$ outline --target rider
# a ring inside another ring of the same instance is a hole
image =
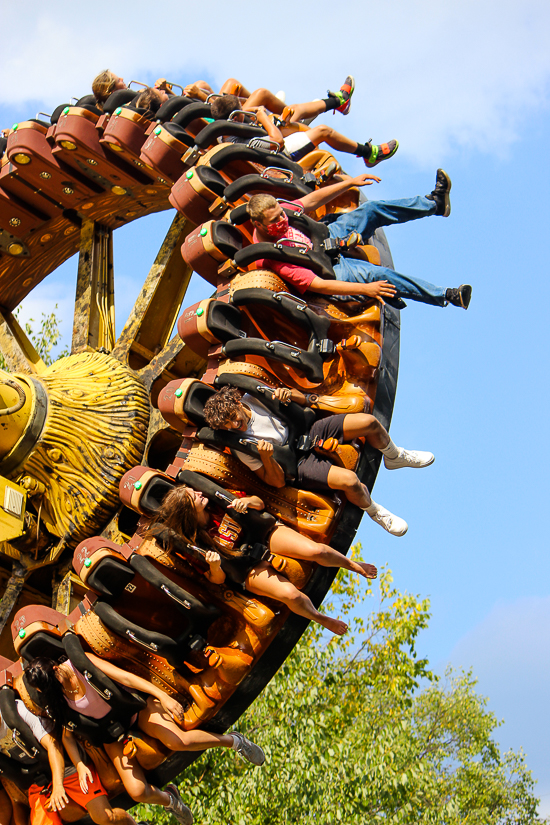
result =
[[[396,296],[438,306],[450,304],[467,309],[470,301],[472,288],[467,283],[455,288],[440,287],[422,280],[403,275],[388,267],[379,266],[362,259],[341,256],[339,261],[333,266],[337,281],[329,280],[316,276],[309,268],[265,259],[257,261],[257,268],[273,270],[302,293],[307,291],[336,296],[390,298]],[[365,244],[377,228],[422,218],[431,215],[448,216],[451,210],[450,199],[451,179],[442,169],[437,169],[435,188],[429,195],[410,198],[384,201],[366,201],[350,212],[329,215],[321,220],[327,224],[330,236],[336,239],[344,239],[357,232]],[[312,249],[311,241],[304,232],[290,226],[288,218],[280,204],[271,195],[259,194],[253,196],[247,204],[247,210],[253,224],[255,242],[274,242],[283,238],[291,246],[293,240]],[[364,186],[381,179],[365,174],[321,188],[284,207],[309,212],[316,210],[353,186]]]
[[[286,485],[284,470],[273,458],[273,445],[285,445],[288,437],[288,429],[282,421],[274,417],[260,401],[248,394],[243,395],[236,387],[227,386],[209,398],[204,407],[204,416],[210,428],[241,432],[247,437],[257,438],[258,458],[236,451],[236,456],[266,484],[279,488]],[[363,436],[369,444],[382,452],[387,470],[408,467],[419,468],[429,466],[435,460],[432,452],[410,451],[396,446],[385,429],[373,415],[360,413],[332,415],[314,422],[309,431],[309,438],[322,441],[334,438],[342,445]],[[370,517],[392,535],[403,536],[409,527],[406,522],[372,500],[367,488],[352,470],[337,466],[312,450],[298,464],[296,486],[314,490],[341,490],[350,502],[365,510]],[[282,403],[294,401],[304,406],[313,401],[297,390],[279,387],[272,395]]]

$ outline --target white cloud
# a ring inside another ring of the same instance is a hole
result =
[[[548,696],[550,692],[550,597],[537,597],[533,596],[512,602],[501,602],[495,605],[484,620],[459,641],[449,659],[454,666],[472,669],[479,682],[479,692],[490,698],[490,707],[500,719],[505,719],[505,725],[496,732],[496,738],[503,747],[518,750],[521,746],[527,755],[527,764],[538,781],[536,793],[541,796],[541,812],[550,816],[550,764],[548,758],[548,742],[550,738],[550,719],[548,715]]]
[[[314,5],[281,0],[275,7],[243,0],[238,11],[222,0],[214,0],[202,11],[168,0],[154,16],[148,3],[111,3],[106,14],[99,13],[96,4],[59,2],[53,12],[33,1],[24,34],[3,44],[0,66],[3,80],[0,103],[14,104],[22,100],[38,100],[50,108],[74,95],[85,93],[97,71],[108,66],[124,76],[151,80],[162,74],[184,83],[206,72],[219,83],[230,73],[252,87],[262,85],[287,89],[289,99],[323,96],[327,86],[336,87],[350,70],[359,82],[351,116],[345,121],[332,117],[329,122],[364,140],[372,135],[377,141],[399,136],[402,153],[434,165],[429,155],[443,157],[455,148],[502,154],[521,134],[526,114],[547,104],[550,52],[547,47],[550,24],[550,8],[545,0],[461,0],[393,0],[385,4],[354,4],[346,6],[339,26],[334,3],[323,0]]]

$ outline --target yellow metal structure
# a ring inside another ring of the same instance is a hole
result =
[[[25,488],[1,476],[0,477],[0,542],[5,541],[9,541],[22,535],[25,529],[25,514],[27,494]]]

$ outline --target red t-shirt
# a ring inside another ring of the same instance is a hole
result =
[[[261,269],[268,269],[273,271],[286,281],[293,285],[300,294],[306,292],[316,275],[309,269],[295,265],[283,263],[268,259],[261,259],[256,262],[256,268]],[[292,241],[306,245],[311,249],[313,245],[311,241],[304,233],[297,229],[289,226],[287,238],[289,238],[282,241],[292,247]],[[291,209],[295,206],[296,211],[303,209],[303,205],[300,200],[296,200],[289,204],[285,204],[285,208]],[[252,242],[257,243],[259,240],[255,229]]]

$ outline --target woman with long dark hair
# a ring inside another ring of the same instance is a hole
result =
[[[81,818],[87,811],[95,825],[137,825],[136,821],[124,809],[111,807],[105,790],[95,768],[85,765],[72,733],[63,729],[64,707],[59,692],[52,689],[44,675],[44,664],[51,660],[37,659],[25,671],[28,684],[36,689],[43,702],[39,708],[30,697],[16,700],[17,713],[28,726],[35,738],[46,751],[51,775],[51,782],[44,786],[34,784],[29,787],[28,795],[31,825],[62,825],[61,814],[70,821]],[[10,756],[11,732],[0,718],[0,745]],[[0,824],[6,825],[5,820],[9,812],[4,796],[0,794]],[[21,804],[13,801],[13,815],[14,825],[21,825],[22,817]],[[64,744],[73,766],[66,764],[63,753]]]
[[[159,740],[172,751],[201,751],[215,747],[232,748],[254,765],[262,765],[266,758],[261,748],[236,731],[223,735],[200,730],[184,731],[180,725],[184,720],[184,709],[176,700],[148,681],[90,653],[86,653],[87,659],[109,678],[125,687],[147,694],[147,705],[130,722],[130,726],[136,722],[143,732]],[[94,691],[69,659],[59,664],[51,659],[40,657],[32,661],[26,671],[29,684],[41,692],[47,705],[62,719],[66,705],[84,715],[97,719],[106,718],[111,709],[108,703]],[[128,793],[135,802],[161,805],[171,812],[182,825],[190,825],[193,820],[191,812],[181,799],[176,785],[170,784],[162,790],[149,783],[136,757],[124,754],[124,742],[120,740],[113,742],[105,742],[103,746],[114,765]]]
[[[230,537],[242,529],[236,523],[227,531],[227,516],[204,494],[181,484],[166,494],[149,527],[146,537],[156,538],[169,552],[180,537],[191,544],[197,542],[209,548],[205,557],[210,567],[205,575],[213,583],[222,584],[227,577],[245,586],[252,593],[281,601],[293,612],[317,623],[338,635],[343,635],[348,628],[344,622],[321,613],[315,608],[309,597],[300,591],[267,561],[257,561],[236,548]],[[267,539],[268,550],[273,554],[304,561],[315,562],[321,566],[343,568],[369,579],[376,578],[377,571],[373,565],[350,559],[327,545],[315,541],[282,524],[276,523]],[[235,499],[227,507],[243,514],[249,509],[264,510],[264,502],[257,496],[243,496]]]

